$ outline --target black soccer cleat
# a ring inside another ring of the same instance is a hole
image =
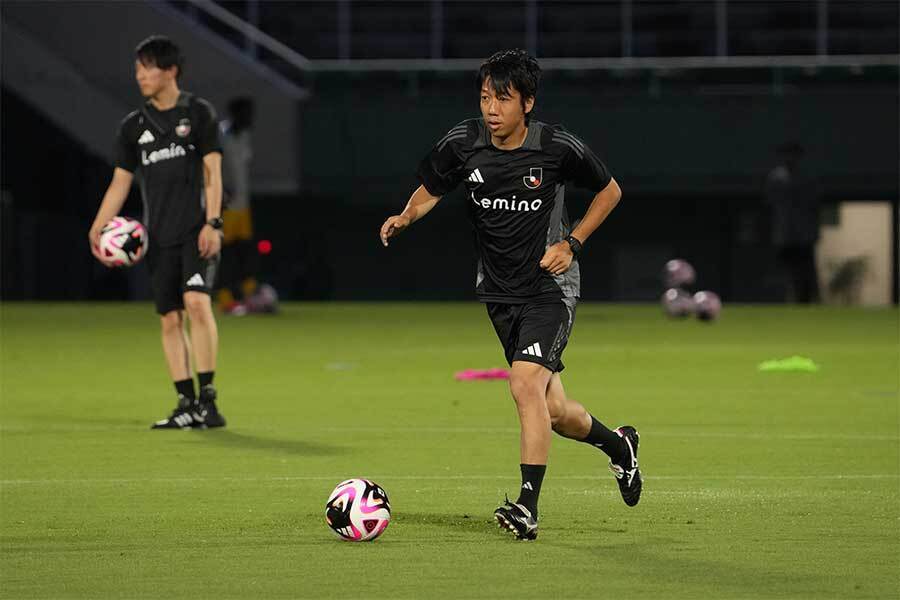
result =
[[[614,431],[625,441],[625,452],[619,464],[610,461],[609,468],[615,476],[624,502],[629,506],[634,506],[638,504],[642,489],[642,477],[637,460],[639,440],[639,435],[633,426],[621,426]]]
[[[199,423],[193,427],[197,428],[211,428],[224,427],[226,423],[223,415],[219,412],[215,402],[217,395],[215,388],[210,384],[201,388],[199,399],[195,406],[194,412],[196,417],[199,417]]]
[[[196,413],[196,401],[180,394],[178,405],[168,418],[155,422],[150,429],[190,429],[196,426],[201,419]]]
[[[518,540],[535,540],[537,536],[538,522],[527,508],[520,504],[509,502],[507,497],[503,506],[495,509],[494,516],[500,527],[506,529],[515,535]]]
[[[168,418],[155,422],[150,429],[203,429],[225,427],[225,420],[215,405],[216,391],[212,386],[206,386],[201,391],[201,396],[199,400],[191,399],[179,394],[179,404]]]

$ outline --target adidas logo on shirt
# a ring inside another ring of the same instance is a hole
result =
[[[150,143],[155,141],[155,138],[150,131],[145,129],[142,135],[139,137],[138,142],[140,144],[145,144]]]
[[[522,351],[523,354],[530,355],[538,357],[542,357],[542,354],[540,346],[538,342],[536,342],[530,346]]]
[[[203,286],[205,285],[204,281],[202,277],[199,273],[195,273],[194,275],[190,277],[186,283],[187,286]]]
[[[484,180],[479,170],[480,169],[475,169],[468,178],[468,182],[469,181],[476,183],[484,183]]]

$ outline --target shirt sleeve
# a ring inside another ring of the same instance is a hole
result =
[[[197,140],[197,147],[201,157],[211,153],[216,152],[222,153],[222,145],[217,114],[212,104],[199,98],[197,102],[199,106],[199,128]]]
[[[435,196],[442,196],[453,190],[463,180],[463,169],[465,161],[460,151],[469,136],[467,123],[462,123],[452,129],[437,143],[426,157],[420,163],[417,174],[422,183],[429,193]]]
[[[130,128],[127,120],[121,123],[117,133],[114,151],[114,166],[133,173],[137,170],[138,166],[137,148],[135,142],[129,134]]]
[[[602,191],[610,182],[612,177],[606,166],[588,146],[578,138],[566,132],[562,132],[555,135],[555,139],[563,144],[566,148],[566,153],[563,159],[563,170],[564,178],[573,182],[576,186],[596,192]]]

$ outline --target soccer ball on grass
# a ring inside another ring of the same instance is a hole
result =
[[[718,295],[711,291],[700,291],[693,295],[693,300],[695,304],[695,313],[698,319],[705,321],[712,321],[718,318],[722,308],[722,304]]]
[[[372,541],[381,535],[387,527],[391,519],[391,507],[386,493],[378,484],[366,479],[349,479],[338,484],[331,493],[326,504],[325,519],[331,530],[343,540],[352,541]]]
[[[695,300],[689,293],[679,288],[669,288],[662,296],[661,301],[664,311],[669,317],[676,318],[683,318],[689,316],[695,312]]]

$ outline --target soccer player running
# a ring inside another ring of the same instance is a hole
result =
[[[595,446],[608,455],[623,498],[629,507],[638,504],[643,483],[637,460],[639,437],[633,426],[623,426],[611,431],[565,393],[560,375],[564,368],[561,358],[571,332],[580,291],[579,256],[583,245],[621,199],[621,190],[604,165],[584,142],[561,127],[531,120],[541,71],[536,60],[520,49],[496,53],[482,64],[477,77],[482,118],[463,121],[443,136],[421,163],[417,172],[422,184],[414,191],[403,212],[387,219],[379,232],[383,245],[432,209],[442,197],[463,181],[467,189],[467,204],[478,251],[476,294],[485,306],[511,366],[510,386],[520,421],[521,488],[519,498],[496,509],[495,519],[519,539],[532,540],[537,536],[539,495],[548,460],[551,432]],[[564,203],[566,181],[596,193],[583,219],[573,231],[570,227]]]
[[[178,404],[170,416],[153,424],[153,429],[177,429],[222,427],[226,423],[216,406],[216,390],[213,385],[218,343],[218,334],[210,299],[221,248],[222,205],[221,148],[215,110],[209,102],[178,89],[178,79],[183,71],[184,59],[178,47],[167,37],[151,36],[136,47],[135,72],[137,83],[146,101],[139,109],[126,116],[119,127],[113,176],[89,233],[90,246],[95,258],[107,264],[99,249],[100,233],[105,224],[120,211],[128,195],[133,179],[137,176],[144,204],[144,222],[147,227],[150,247],[147,258],[156,310],[161,316],[162,344],[169,372],[177,392]],[[200,387],[198,396],[195,392],[191,368],[191,346]],[[185,332],[185,312],[190,322],[190,341]]]

